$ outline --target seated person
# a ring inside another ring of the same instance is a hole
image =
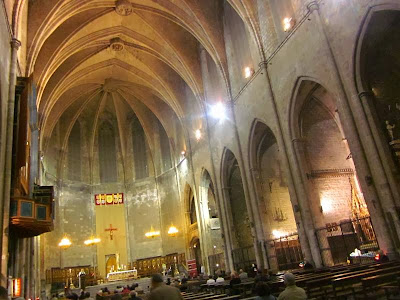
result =
[[[254,299],[257,300],[276,300],[276,297],[272,295],[271,294],[270,288],[268,284],[265,282],[258,282],[256,285],[255,290],[255,292],[258,296]]]
[[[231,275],[230,285],[231,291],[231,295],[239,295],[241,291],[240,290],[237,286],[235,288],[235,285],[237,285],[241,283],[241,279],[240,278],[236,271],[233,271]]]
[[[291,273],[285,273],[284,278],[284,282],[286,286],[285,290],[279,295],[278,300],[306,300],[307,296],[305,290],[301,288],[296,286],[295,280],[295,276]]]
[[[248,277],[248,276],[247,272],[244,272],[243,269],[240,269],[239,272],[239,276],[241,280],[249,278]]]
[[[215,283],[216,285],[220,285],[224,283],[225,281],[225,279],[221,276],[223,275],[219,275],[216,280]]]
[[[257,275],[255,277],[255,281],[254,279],[255,284],[258,282],[265,282],[269,281],[270,277],[269,279],[268,270],[266,269],[262,270],[264,271],[259,270],[257,271]]]
[[[212,276],[209,276],[209,279],[207,281],[207,285],[215,285],[215,281]]]
[[[230,285],[231,287],[236,284],[240,284],[241,282],[241,280],[239,276],[236,271],[233,271],[231,275]]]
[[[142,298],[138,297],[138,295],[136,291],[132,291],[130,292],[130,296],[129,300],[142,300]]]

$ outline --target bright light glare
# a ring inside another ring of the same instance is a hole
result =
[[[224,104],[221,102],[217,102],[217,103],[211,106],[210,111],[210,115],[214,118],[218,119],[223,120],[226,118],[226,110]]]
[[[171,226],[168,231],[168,235],[176,235],[179,231],[175,226]]]
[[[321,206],[324,214],[325,213],[329,213],[333,211],[332,201],[333,200],[325,196],[322,196],[321,199]]]
[[[149,232],[145,233],[145,236],[149,238],[152,238],[160,235],[160,231],[155,231],[153,227],[151,225],[151,228]]]
[[[67,237],[65,237],[59,242],[58,246],[61,247],[67,247],[71,246],[72,243],[71,242]]]
[[[288,18],[284,18],[283,22],[284,26],[284,30],[285,32],[291,29],[291,28],[293,24],[292,20],[294,19],[290,18],[286,17]]]
[[[200,129],[197,129],[195,132],[195,138],[198,140],[202,139],[201,138],[201,133]]]
[[[248,78],[252,76],[253,72],[253,71],[250,67],[246,67],[244,70],[245,76],[245,78]]]
[[[85,241],[84,240],[84,244],[90,246],[88,245],[93,245],[98,243],[102,240],[99,238],[92,238],[90,239],[89,239]]]
[[[272,233],[275,238],[277,238],[277,239],[288,235],[288,233],[286,232],[281,231],[277,230],[273,230]]]

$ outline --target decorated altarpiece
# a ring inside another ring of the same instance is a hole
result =
[[[101,242],[97,246],[97,256],[98,272],[101,277],[106,278],[108,273],[117,271],[128,265],[126,233],[125,207],[124,202],[123,193],[119,193],[115,194],[96,194],[94,198],[95,202],[96,224],[96,236],[100,238]]]

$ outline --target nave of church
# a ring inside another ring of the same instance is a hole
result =
[[[277,274],[292,270],[297,276],[306,263],[316,269],[343,271],[338,266],[349,265],[348,273],[356,265],[368,265],[381,256],[395,262],[400,256],[400,4],[398,0],[32,0],[3,0],[0,11],[1,99],[0,132],[0,285],[7,288],[11,298],[49,299],[53,293],[80,286],[82,273],[86,285],[96,286],[147,278],[155,273],[195,278],[243,270],[251,277],[257,270]]]

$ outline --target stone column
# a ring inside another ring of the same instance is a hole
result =
[[[10,71],[7,116],[6,141],[5,160],[4,179],[3,202],[3,216],[2,240],[1,273],[0,284],[5,287],[7,286],[8,271],[8,267],[9,223],[9,219],[11,183],[12,159],[13,130],[14,120],[15,94],[15,89],[17,73],[17,53],[21,43],[17,39],[13,38],[11,42],[11,52]]]
[[[294,213],[301,245],[305,259],[313,263],[317,267],[322,267],[322,261],[320,253],[318,249],[318,243],[315,234],[315,229],[313,224],[306,192],[304,191],[304,187],[297,182],[301,176],[297,163],[291,163],[288,153],[289,148],[284,139],[282,130],[282,126],[276,104],[276,100],[272,88],[268,69],[268,65],[265,61],[260,63],[260,68],[264,68],[265,72],[261,72],[265,74],[267,87],[272,104],[277,131],[276,137],[279,149],[282,151],[282,159],[287,175],[289,191],[292,205],[294,209]],[[295,157],[294,153],[291,157]]]
[[[361,105],[350,107],[347,97],[345,93],[337,62],[334,55],[327,36],[324,22],[322,22],[317,1],[311,1],[307,7],[311,17],[315,18],[319,30],[321,35],[324,39],[329,52],[328,58],[333,68],[335,84],[338,86],[339,98],[337,102],[339,113],[342,117],[344,130],[348,139],[349,143],[358,172],[361,176],[360,184],[364,192],[365,198],[371,217],[379,244],[380,248],[386,251],[389,255],[393,257],[397,256],[395,244],[388,231],[387,228],[396,227],[395,232],[391,235],[398,235],[400,225],[398,216],[391,211],[387,211],[386,216],[383,207],[393,208],[393,198],[389,190],[385,175],[382,169],[382,165],[378,163],[374,165],[369,165],[369,161],[376,162],[378,157],[375,143],[371,136],[371,131],[365,117],[363,109]],[[396,225],[391,227],[386,217],[391,218]],[[355,122],[358,121],[358,131]],[[370,174],[374,174],[373,178]]]
[[[232,251],[233,249],[233,241],[231,233],[234,230],[232,222],[232,216],[230,208],[227,203],[227,199],[229,199],[229,195],[227,195],[229,192],[229,187],[222,187],[221,189],[222,195],[221,200],[222,198],[222,203],[221,207],[222,209],[221,213],[223,216],[225,220],[225,224],[226,224],[224,232],[224,237],[227,253],[226,251],[226,255],[228,263],[227,267],[228,267],[230,271],[234,270],[233,259]]]
[[[269,269],[270,267],[268,262],[267,253],[265,246],[265,233],[263,229],[263,225],[259,210],[258,202],[260,198],[259,191],[258,193],[257,181],[259,177],[259,171],[258,169],[254,167],[250,169],[251,175],[252,190],[254,194],[253,208],[256,213],[256,217],[258,218],[259,225],[260,227],[258,231],[259,236],[258,239],[260,244],[262,260],[263,260],[263,268],[265,269]],[[259,267],[261,267],[260,264]]]

